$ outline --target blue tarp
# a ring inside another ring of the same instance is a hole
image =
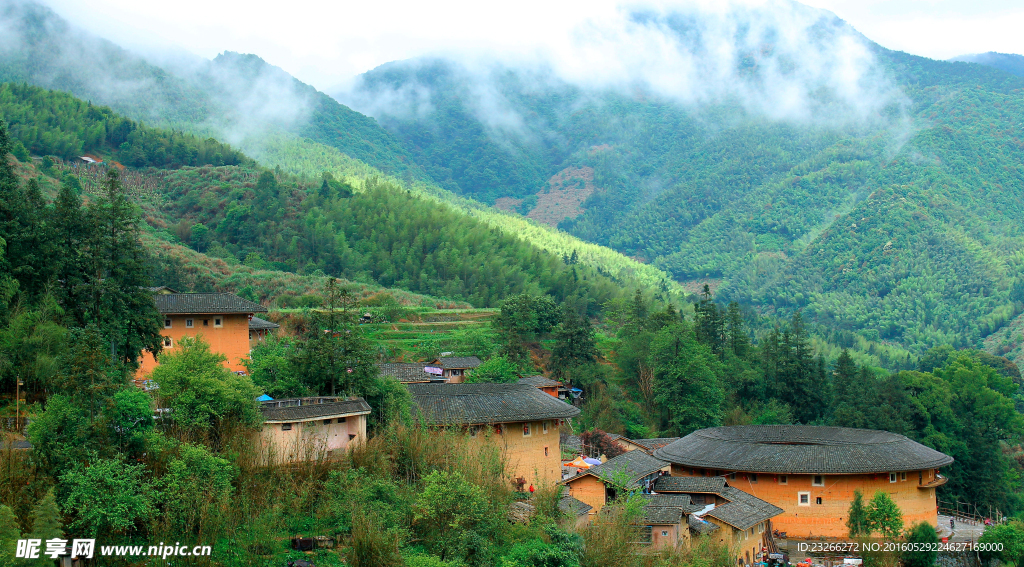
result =
[[[265,394],[257,398],[257,401],[272,401],[275,399]]]

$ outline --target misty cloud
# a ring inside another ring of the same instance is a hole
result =
[[[597,102],[601,93],[613,92],[628,96],[642,96],[670,101],[698,112],[703,106],[740,105],[748,114],[772,120],[839,126],[884,122],[888,116],[901,114],[907,100],[873,56],[869,41],[831,13],[786,0],[771,0],[761,3],[692,3],[662,7],[621,7],[595,16],[528,55],[451,53],[444,58],[457,83],[468,87],[460,96],[492,134],[529,136],[534,118],[524,116],[515,102],[507,98],[500,84],[509,70],[528,80],[520,81],[526,88],[577,91],[576,105]],[[357,81],[349,91],[337,95],[340,101],[374,117],[425,118],[430,112],[435,84],[419,80],[422,74],[416,70],[414,83],[368,84]],[[437,66],[438,58],[396,63],[387,66]]]

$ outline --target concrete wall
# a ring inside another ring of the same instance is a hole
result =
[[[845,538],[848,534],[845,523],[855,490],[860,489],[866,505],[878,490],[888,493],[903,513],[904,524],[908,527],[922,521],[934,526],[937,522],[937,506],[935,488],[919,488],[919,484],[927,483],[935,479],[935,470],[898,472],[896,482],[890,482],[889,473],[849,475],[822,475],[822,486],[813,486],[813,475],[783,475],[758,473],[756,483],[750,473],[736,473],[735,478],[725,475],[729,485],[782,508],[784,512],[772,519],[775,529],[786,532],[788,536],[801,538],[820,537]],[[692,469],[672,465],[674,476],[704,476],[699,468],[694,475]],[[800,493],[807,493],[808,504],[800,504]],[[816,503],[821,497],[821,504]]]
[[[196,314],[194,315],[162,315],[162,319],[171,319],[171,328],[161,328],[161,335],[171,339],[171,347],[164,346],[164,353],[174,353],[181,338],[201,336],[204,341],[210,344],[211,351],[226,356],[225,367],[233,371],[246,371],[241,361],[248,358],[250,347],[248,314]],[[142,363],[135,378],[141,378],[149,374],[158,365],[152,353],[144,352],[141,358]],[[217,318],[222,318],[222,326],[218,328],[215,324]],[[194,325],[190,328],[185,325],[190,318]]]
[[[346,450],[350,445],[360,443],[366,440],[366,430],[367,422],[366,415],[346,416],[340,423],[338,418],[332,418],[330,424],[325,424],[323,418],[301,422],[290,422],[291,430],[285,430],[282,423],[265,423],[261,431],[260,436],[264,451],[270,461],[278,463],[287,462],[294,462],[316,458],[329,452]]]

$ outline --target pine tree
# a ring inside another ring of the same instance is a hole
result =
[[[594,332],[589,318],[582,316],[567,304],[562,322],[556,329],[554,333],[556,341],[552,351],[551,367],[556,377],[562,378],[570,369],[596,360],[598,354]]]
[[[7,567],[15,565],[15,553],[17,540],[21,539],[21,535],[16,516],[10,507],[5,505],[0,505],[0,566]]]
[[[861,491],[859,489],[854,491],[854,497],[848,512],[848,516],[846,524],[848,529],[849,537],[854,538],[870,535],[870,523],[867,510],[864,505]]]
[[[63,538],[62,522],[61,513],[57,504],[53,488],[46,493],[46,495],[33,508],[30,514],[32,528],[28,537],[41,540],[43,549],[45,551],[45,542],[50,539]],[[54,562],[48,556],[41,554],[40,558],[35,561],[33,565],[50,567]]]
[[[88,280],[88,266],[86,258],[86,248],[89,243],[90,228],[84,215],[81,198],[75,189],[72,177],[68,176],[63,183],[51,210],[49,224],[52,229],[51,237],[56,249],[61,252],[55,256],[56,297],[66,313],[71,316],[76,326],[85,326],[85,312],[82,307],[87,299],[83,296],[84,285]]]
[[[749,350],[750,340],[744,328],[744,324],[742,314],[738,303],[734,301],[728,304],[726,316],[726,334],[728,338],[730,350],[738,357],[744,358]]]

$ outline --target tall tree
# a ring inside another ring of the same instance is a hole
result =
[[[566,304],[562,321],[555,329],[554,334],[556,341],[552,351],[551,368],[555,376],[561,378],[572,368],[595,361],[598,355],[594,330],[589,319]]]

